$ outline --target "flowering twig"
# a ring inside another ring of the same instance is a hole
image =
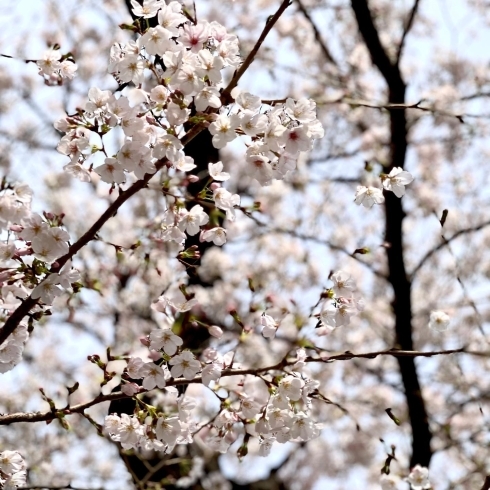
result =
[[[490,351],[471,351],[463,347],[458,349],[431,351],[412,351],[393,349],[363,353],[353,353],[348,351],[330,355],[325,352],[319,357],[307,357],[304,362],[311,363],[330,363],[336,361],[344,361],[354,359],[372,359],[383,356],[415,358],[416,357],[429,357],[462,353],[482,357],[490,357]],[[115,392],[105,395],[99,395],[92,400],[84,403],[58,410],[52,410],[44,412],[16,413],[0,415],[0,425],[8,425],[20,422],[48,422],[69,414],[78,413],[82,414],[86,409],[104,402],[118,400],[132,397],[121,392]],[[221,377],[252,375],[258,376],[263,373],[274,371],[282,371],[286,367],[294,365],[297,361],[296,359],[282,361],[274,365],[252,369],[226,369],[222,371]],[[184,378],[172,379],[165,386],[178,386],[202,383],[202,377],[198,376],[191,380]]]
[[[118,210],[128,199],[141,190],[146,187],[151,178],[162,169],[167,162],[167,159],[161,159],[155,163],[155,171],[147,174],[124,191],[121,192],[117,198],[106,210],[85,234],[76,241],[69,249],[68,253],[56,260],[51,268],[50,272],[58,272],[64,264],[70,260],[86,245],[93,240],[97,233],[108,220],[116,214]],[[267,35],[282,14],[291,3],[291,0],[284,0],[275,14],[269,18],[256,44],[221,95],[222,100],[229,101],[231,92],[250,65]],[[32,294],[26,298],[7,320],[4,325],[0,330],[0,345],[11,335],[22,320],[37,303],[39,299],[33,299]],[[180,140],[184,147],[196,136],[204,129],[203,125],[196,124],[193,128],[186,133]]]

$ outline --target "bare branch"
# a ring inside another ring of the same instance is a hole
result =
[[[322,38],[321,34],[306,8],[303,5],[301,0],[295,0],[298,6],[298,10],[300,11],[310,24],[312,28],[314,33],[315,39],[319,45],[321,50],[325,57],[327,61],[331,63],[338,68],[338,66],[335,60],[331,54],[326,44]]]
[[[266,24],[260,36],[252,50],[238,70],[235,73],[232,79],[228,85],[223,91],[221,95],[221,100],[226,103],[231,101],[231,92],[237,85],[239,81],[254,60],[257,53],[268,34],[277,21],[284,12],[291,4],[293,0],[284,0],[275,14],[267,19]]]
[[[385,280],[387,279],[386,275],[376,269],[370,264],[361,260],[357,255],[355,251],[351,252],[342,246],[334,244],[326,240],[313,236],[306,235],[296,232],[298,231],[279,228],[271,228],[264,231],[270,234],[275,234],[273,233],[288,235],[292,237],[308,241],[311,241],[328,247],[333,250],[340,252],[350,257],[369,269],[375,275]],[[241,206],[239,209],[248,217],[254,221],[258,226],[265,229],[268,225],[262,222],[251,213]]]
[[[403,33],[397,50],[396,59],[396,64],[399,64],[402,54],[405,43],[406,38],[413,25],[413,22],[419,6],[420,0],[415,0],[414,4],[411,10],[403,31]]]
[[[410,274],[412,280],[418,272],[432,256],[440,250],[446,247],[454,240],[459,237],[469,233],[477,232],[490,225],[490,220],[489,220],[475,226],[462,229],[456,232],[448,238],[444,238],[438,245],[428,251],[422,258]]]

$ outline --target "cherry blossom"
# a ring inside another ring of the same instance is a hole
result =
[[[219,149],[223,148],[237,137],[235,130],[240,126],[240,118],[236,115],[229,116],[222,114],[216,117],[218,118],[209,126],[209,132],[213,135],[212,142],[215,148]]]
[[[364,207],[371,208],[375,204],[382,204],[385,200],[381,190],[377,188],[373,187],[358,186],[357,189],[354,202],[359,205],[363,205]]]
[[[433,311],[430,313],[429,328],[434,330],[440,332],[446,331],[450,322],[450,317],[445,312],[441,311]]]
[[[195,205],[188,211],[183,208],[180,212],[180,220],[178,224],[179,228],[186,233],[191,236],[198,234],[200,231],[200,227],[208,223],[209,217],[204,211],[203,207],[200,205]]]
[[[209,242],[212,241],[215,245],[220,246],[226,243],[226,230],[220,227],[216,227],[211,229],[201,231],[200,240]]]
[[[236,194],[231,193],[225,189],[220,187],[213,191],[213,196],[217,207],[225,211],[227,219],[231,221],[235,221],[235,210],[234,208],[240,204],[240,196]]]
[[[392,191],[396,196],[401,198],[405,193],[405,186],[409,184],[414,180],[412,175],[408,172],[399,167],[394,167],[388,175],[383,175],[381,176],[384,188],[389,191]]]
[[[172,376],[175,378],[182,376],[186,379],[190,380],[194,378],[201,369],[201,364],[195,358],[193,354],[189,351],[183,351],[182,353],[172,358],[168,363],[173,366],[170,371]]]
[[[334,290],[335,294],[339,297],[345,296],[346,297],[350,296],[356,290],[356,286],[355,282],[350,275],[343,271],[340,270],[333,273],[330,277],[334,284],[332,289]]]
[[[213,163],[209,163],[208,165],[209,175],[216,181],[225,181],[229,179],[230,178],[230,174],[226,172],[223,172],[223,164],[220,160],[219,162]]]
[[[416,465],[411,471],[409,475],[406,480],[411,486],[412,490],[423,490],[430,489],[431,485],[429,481],[429,472],[427,468]]]
[[[260,322],[263,328],[262,331],[262,335],[266,338],[274,338],[276,334],[279,324],[269,315],[263,314],[260,318]]]
[[[182,346],[183,341],[180,337],[174,334],[170,328],[164,328],[160,330],[153,330],[150,334],[150,345],[151,349],[158,350],[163,349],[165,353],[171,356],[175,354],[180,346]]]

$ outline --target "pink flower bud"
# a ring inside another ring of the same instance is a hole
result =
[[[149,341],[148,337],[140,337],[140,339],[139,339],[142,345],[147,346],[145,347],[149,347],[150,343],[150,339]]]
[[[136,394],[140,391],[140,386],[135,383],[128,383],[123,385],[121,388],[121,391],[125,394],[129,396],[132,396]]]
[[[198,182],[200,180],[198,176],[194,175],[189,175],[188,178],[189,181],[193,183]]]
[[[213,191],[221,187],[220,183],[216,182],[214,182],[210,185],[210,189]]]
[[[152,350],[149,354],[150,359],[152,359],[154,361],[161,359],[162,356],[160,352]]]
[[[203,359],[207,362],[211,362],[214,361],[217,357],[217,351],[214,349],[210,347],[204,350],[202,355]]]
[[[212,325],[208,330],[210,335],[216,338],[221,338],[223,334],[223,330],[219,327],[215,325]]]
[[[14,232],[21,232],[24,228],[22,226],[18,225],[11,225],[9,229]]]

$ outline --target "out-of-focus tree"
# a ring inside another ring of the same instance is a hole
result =
[[[177,2],[125,0],[11,3],[0,42],[0,107],[2,263],[0,272],[3,325],[0,330],[1,410],[0,484],[7,488],[217,488],[238,490],[334,488],[488,488],[489,333],[488,280],[490,276],[488,162],[490,76],[485,45],[490,40],[485,2],[457,0],[451,7],[431,0],[391,1],[379,0],[254,0]]]

